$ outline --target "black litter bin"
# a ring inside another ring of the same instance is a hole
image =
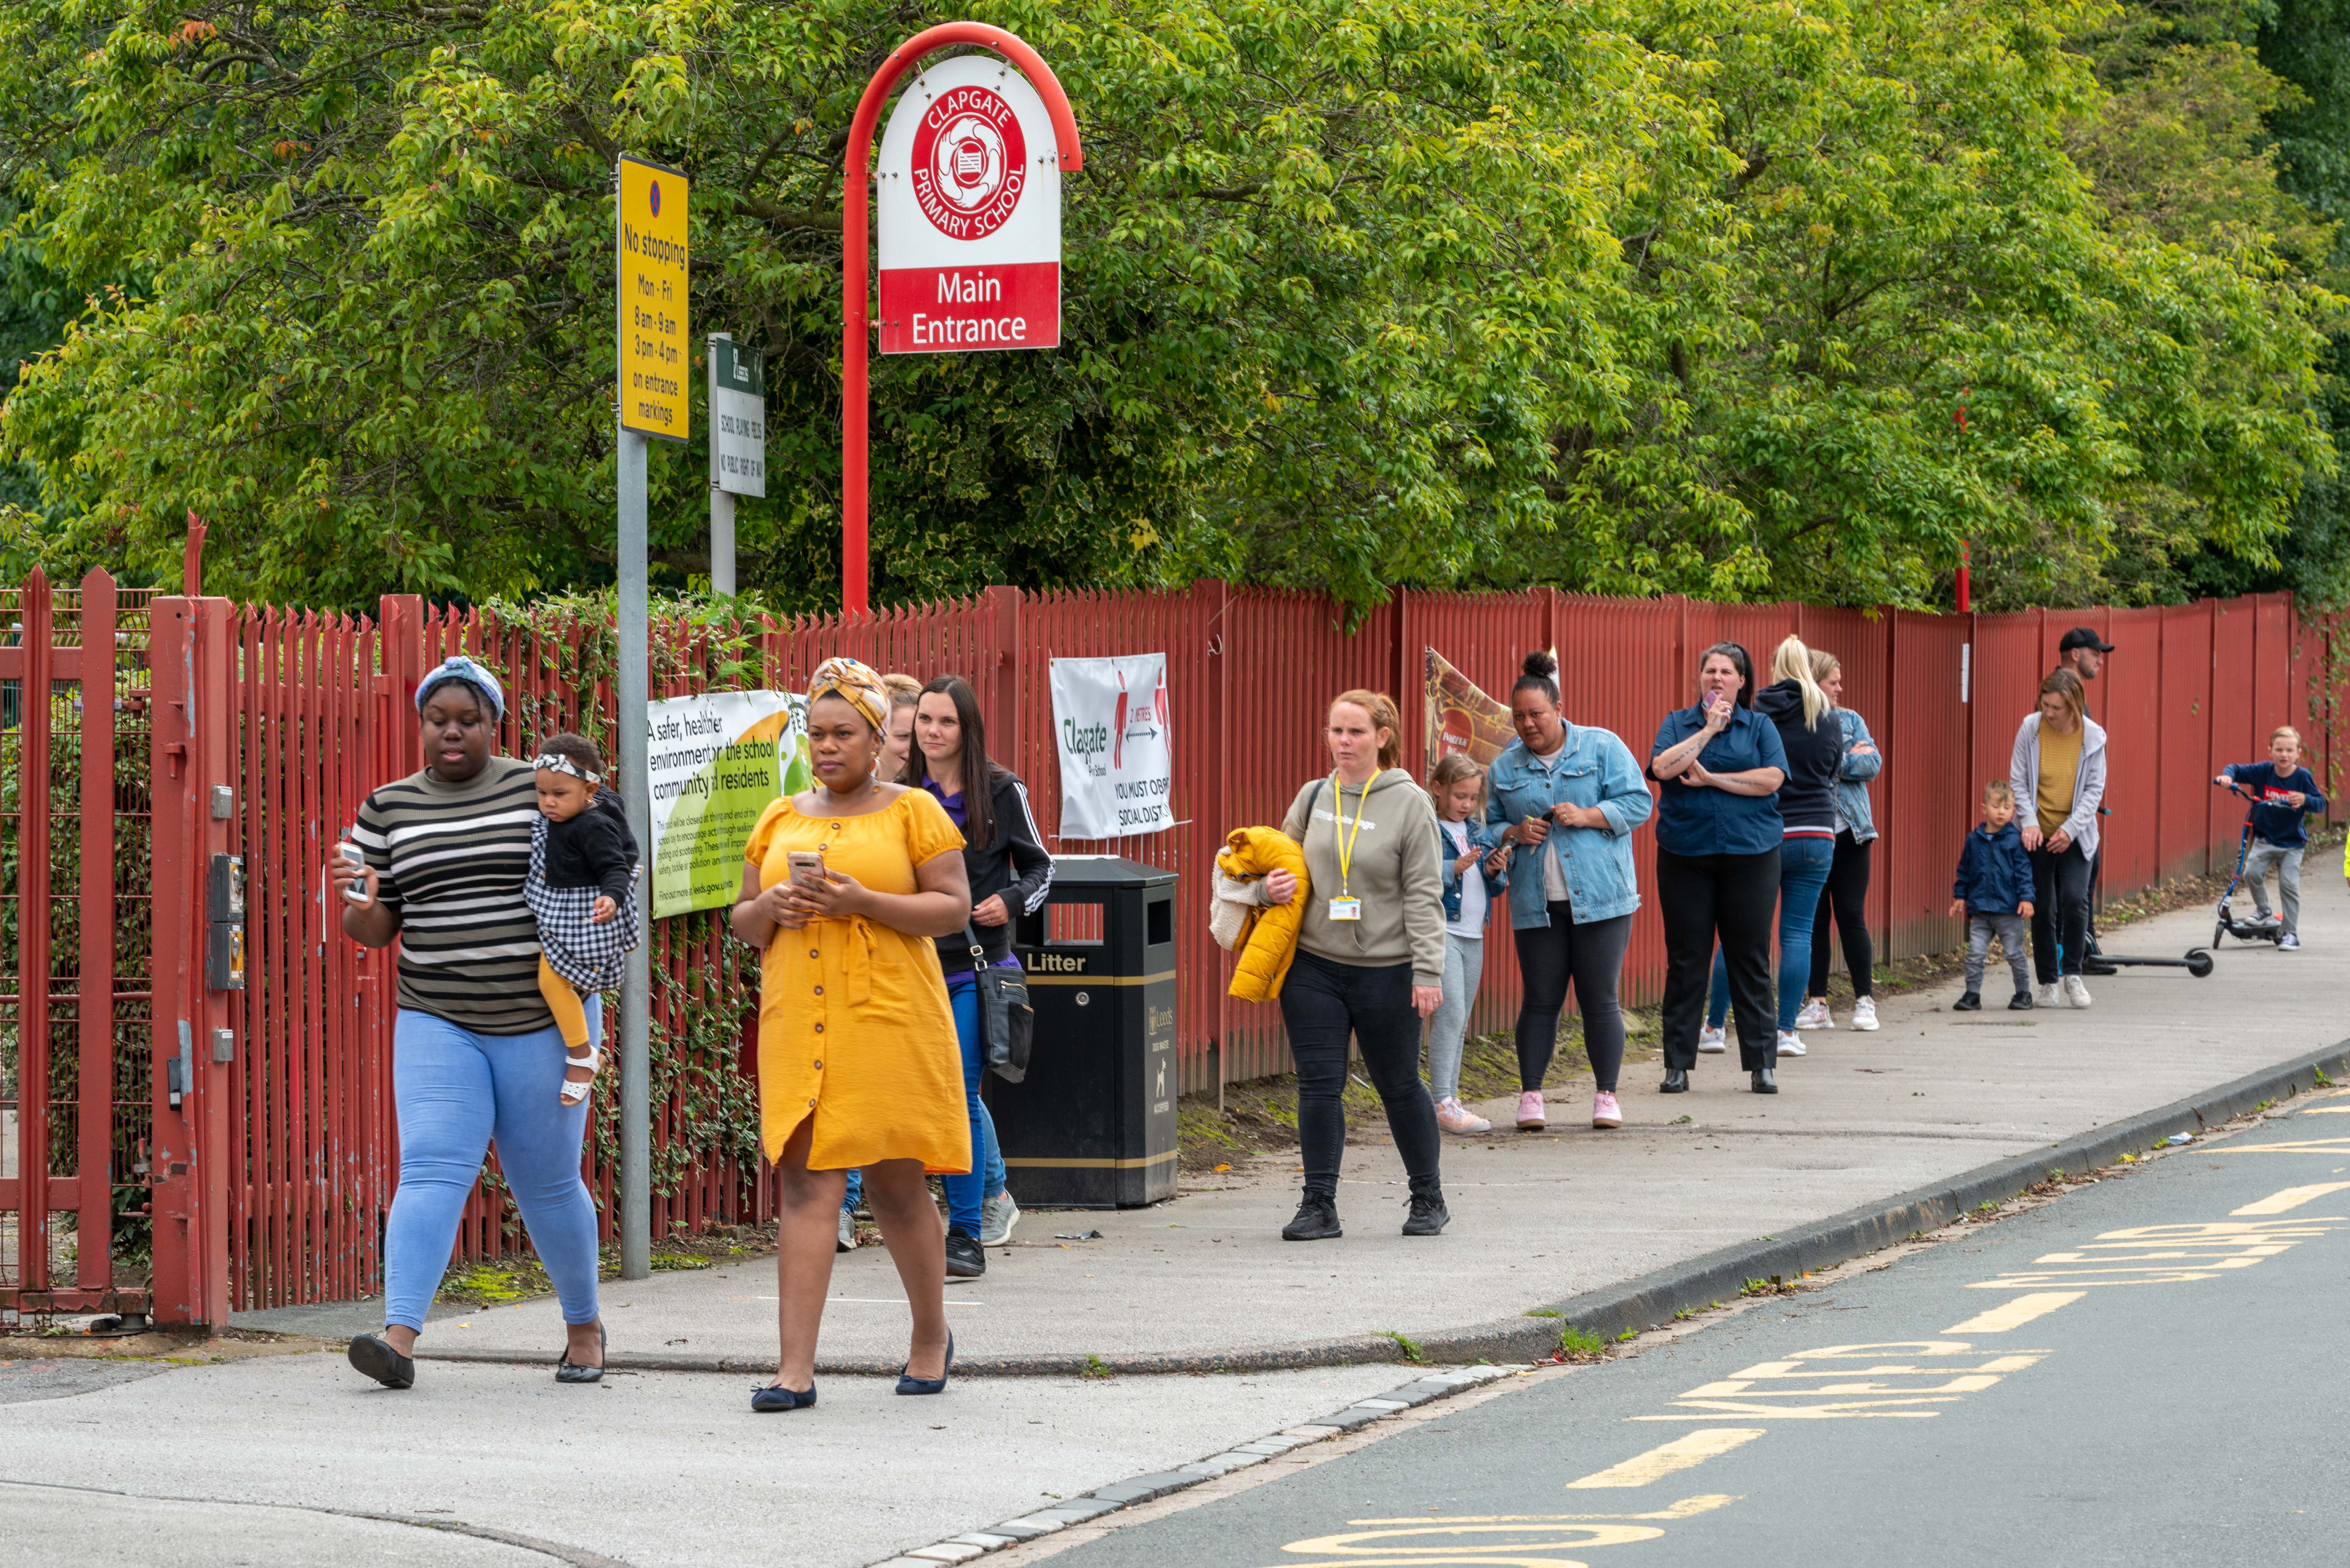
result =
[[[1023,1083],[991,1079],[987,1093],[1014,1195],[1023,1206],[1097,1208],[1140,1206],[1174,1197],[1177,1173],[1176,955],[1173,916],[1178,875],[1116,856],[1058,856],[1046,905],[1017,922],[1014,936],[1035,1013],[1033,1057]]]

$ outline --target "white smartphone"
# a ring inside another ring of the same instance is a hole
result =
[[[790,881],[805,887],[817,885],[825,880],[825,860],[822,851],[791,851],[786,855]]]
[[[347,839],[338,843],[336,851],[351,868],[359,874],[359,879],[347,885],[344,896],[352,904],[363,906],[371,904],[374,900],[364,879],[366,867],[364,852],[355,844]]]

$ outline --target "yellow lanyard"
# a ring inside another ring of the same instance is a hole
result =
[[[1331,782],[1336,803],[1334,814],[1334,831],[1341,869],[1342,897],[1350,896],[1349,875],[1353,846],[1361,827],[1367,795],[1368,781],[1363,787],[1357,800],[1357,812],[1351,833],[1347,832],[1343,808],[1343,786],[1338,774],[1334,770]]]

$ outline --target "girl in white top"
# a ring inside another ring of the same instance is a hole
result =
[[[1429,791],[1436,807],[1442,841],[1446,950],[1442,1001],[1430,1020],[1428,1047],[1430,1076],[1439,1125],[1447,1132],[1464,1135],[1490,1132],[1491,1123],[1467,1110],[1459,1100],[1459,1077],[1468,1026],[1482,978],[1484,933],[1502,879],[1489,875],[1480,863],[1496,852],[1496,843],[1482,823],[1486,780],[1483,769],[1463,753],[1441,757],[1430,774]]]

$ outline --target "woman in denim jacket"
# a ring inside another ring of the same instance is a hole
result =
[[[1832,867],[1817,908],[1812,942],[1807,1005],[1797,1019],[1797,1030],[1834,1028],[1827,995],[1831,919],[1841,929],[1845,956],[1856,997],[1851,1026],[1859,1031],[1878,1029],[1872,988],[1873,945],[1866,922],[1866,899],[1871,877],[1872,844],[1876,836],[1868,783],[1882,767],[1882,758],[1862,718],[1842,703],[1843,683],[1840,661],[1822,649],[1812,649],[1809,655],[1814,680],[1830,700],[1841,727],[1844,753],[1834,788],[1837,827]]]
[[[1430,775],[1429,791],[1437,809],[1447,953],[1443,980],[1443,1000],[1429,1022],[1428,1050],[1430,1086],[1439,1124],[1447,1132],[1468,1135],[1491,1132],[1491,1123],[1463,1108],[1459,1098],[1459,1077],[1468,1026],[1482,980],[1485,929],[1507,879],[1498,867],[1500,840],[1483,823],[1485,771],[1467,755],[1455,753],[1439,759]]]
[[[1542,1091],[1570,981],[1582,1014],[1585,1042],[1596,1083],[1591,1125],[1607,1129],[1622,1125],[1617,1096],[1625,1033],[1617,994],[1638,897],[1629,837],[1655,808],[1639,764],[1622,741],[1608,730],[1568,724],[1560,716],[1555,659],[1539,651],[1527,656],[1510,699],[1517,739],[1492,765],[1485,817],[1489,825],[1507,825],[1502,840],[1524,849],[1509,879],[1511,921],[1523,978],[1523,1005],[1515,1033],[1522,1089],[1517,1118],[1520,1130],[1542,1130],[1547,1120]]]

